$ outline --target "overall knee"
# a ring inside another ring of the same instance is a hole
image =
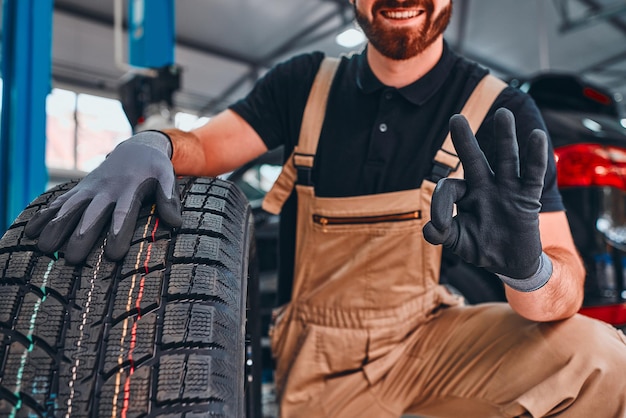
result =
[[[572,362],[585,371],[581,375],[584,379],[580,391],[605,399],[609,402],[619,402],[623,406],[626,402],[626,347],[626,337],[623,332],[608,324],[597,320],[578,315],[570,319],[572,329],[568,331],[576,335],[576,342],[568,349],[572,351]]]

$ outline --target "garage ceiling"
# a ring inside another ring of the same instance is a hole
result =
[[[352,9],[347,0],[176,0],[176,62],[183,68],[182,87],[175,95],[175,105],[180,109],[210,116],[247,92],[255,80],[274,63],[297,53],[318,49],[335,56],[349,52],[336,44],[334,38],[342,30],[354,26]],[[455,50],[488,67],[496,74],[504,78],[527,77],[542,71],[572,72],[605,86],[619,94],[626,95],[626,0],[454,0],[453,18],[445,37]],[[55,0],[53,31],[53,80],[55,86],[81,89],[103,95],[114,96],[125,71],[116,66],[113,36],[114,0]]]

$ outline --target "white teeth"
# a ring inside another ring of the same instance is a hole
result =
[[[407,19],[415,17],[419,14],[417,11],[387,11],[383,13],[387,18],[394,19]]]

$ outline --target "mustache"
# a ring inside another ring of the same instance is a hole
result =
[[[420,7],[425,9],[427,15],[431,15],[434,11],[435,6],[434,5],[433,0],[379,0],[374,4],[372,8],[372,12],[374,15],[382,9],[407,8],[415,8]]]

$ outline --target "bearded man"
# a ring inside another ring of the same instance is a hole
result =
[[[285,146],[286,160],[283,173],[263,205],[268,211],[281,212],[279,298],[271,338],[281,417],[398,417],[404,413],[438,417],[626,417],[626,338],[601,322],[575,314],[582,304],[584,269],[574,245],[558,190],[550,142],[538,110],[530,97],[489,75],[487,70],[451,52],[442,35],[453,11],[451,0],[352,0],[357,20],[370,41],[361,53],[333,61],[318,52],[297,56],[271,69],[246,97],[192,132],[172,130],[139,133],[115,149],[101,166],[27,225],[27,233],[38,238],[43,251],[54,251],[67,240],[66,260],[81,262],[110,218],[112,204],[116,204],[106,249],[107,256],[118,259],[127,251],[140,201],[156,197],[158,211],[166,222],[180,223],[172,166],[177,174],[208,176],[227,172],[275,147]],[[442,244],[463,259],[498,275],[505,287],[508,303],[468,306],[438,283]],[[138,180],[122,190],[111,186],[130,173]],[[134,165],[124,174],[123,158],[131,152]]]

